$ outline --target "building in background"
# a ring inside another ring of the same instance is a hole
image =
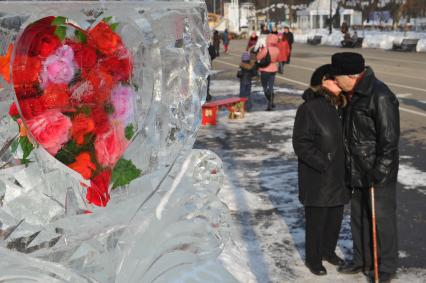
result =
[[[256,15],[255,10],[255,5],[250,2],[241,3],[237,0],[229,3],[224,3],[224,20],[219,23],[216,27],[217,30],[222,31],[226,28],[231,32],[238,33],[238,34],[243,31],[247,31],[252,29],[256,27],[257,23]]]
[[[256,30],[258,25],[256,15],[255,4],[250,2],[245,2],[247,3],[241,3],[240,5],[241,9],[240,16],[240,26],[242,31],[246,30]]]
[[[330,0],[315,0],[305,9],[297,11],[297,27],[300,29],[329,29],[330,5]],[[349,26],[358,25],[362,25],[362,15],[361,11],[357,11],[353,9],[338,8],[338,4],[334,1],[332,2],[331,13],[333,16],[333,20],[339,27],[345,21]]]

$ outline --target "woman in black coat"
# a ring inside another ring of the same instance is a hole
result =
[[[305,245],[306,257],[306,265],[315,275],[326,275],[326,270],[322,264],[323,259],[335,265],[344,265],[343,260],[336,255],[335,250],[343,216],[343,207],[350,199],[350,192],[345,185],[345,168],[342,113],[342,109],[346,104],[346,100],[330,75],[331,65],[324,65],[315,70],[311,79],[311,87],[304,92],[303,97],[305,101],[299,108],[296,115],[293,134],[293,146],[298,159],[299,187],[299,199],[305,207],[306,231],[306,241]]]

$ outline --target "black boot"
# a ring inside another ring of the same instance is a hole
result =
[[[310,271],[312,273],[318,276],[328,275],[327,274],[327,272],[324,266],[322,265],[317,266],[313,266],[307,263],[305,263],[305,265]]]
[[[267,111],[272,111],[273,109],[274,107],[275,109],[275,104],[273,103],[274,99],[274,93],[272,93],[274,92],[270,93],[270,100],[269,98],[268,104]]]
[[[268,106],[266,110],[269,111],[269,103],[271,99],[271,97],[269,91],[266,91],[265,94],[265,96],[267,100],[267,106]]]
[[[339,273],[348,274],[354,274],[362,272],[367,275],[369,270],[368,270],[361,265],[358,265],[354,263],[350,262],[351,263],[345,263],[345,265],[341,266],[338,267],[337,270]]]
[[[344,260],[339,257],[334,253],[332,253],[332,254],[328,256],[324,256],[323,259],[324,260],[328,262],[333,265],[338,266],[344,266],[345,264]]]

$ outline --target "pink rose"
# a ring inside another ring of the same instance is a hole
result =
[[[96,157],[99,163],[103,166],[108,167],[108,166],[113,167],[122,155],[127,147],[128,142],[124,135],[124,127],[120,124],[112,124],[110,130],[97,136],[94,144]]]
[[[112,103],[114,107],[114,112],[111,118],[121,121],[125,125],[129,124],[133,118],[134,108],[134,104],[133,100],[134,94],[130,86],[117,85],[112,91],[111,97]]]
[[[76,67],[74,60],[74,53],[71,47],[67,45],[63,45],[63,46],[57,49],[54,54],[47,57],[43,64],[43,68],[41,76],[42,85],[43,89],[50,81],[56,84],[67,84],[71,81],[74,76]]]
[[[64,115],[57,110],[52,109],[41,114],[27,121],[27,125],[29,130],[38,143],[44,147],[50,154],[55,155],[68,140],[69,140],[70,132],[72,125],[70,118]]]

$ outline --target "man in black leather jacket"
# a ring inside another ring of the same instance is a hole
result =
[[[364,65],[364,58],[360,54],[348,52],[337,53],[332,56],[332,64],[336,82],[342,90],[346,92],[349,101],[344,120],[346,162],[347,176],[347,185],[353,189],[351,204],[351,226],[353,241],[353,261],[338,270],[343,273],[357,273],[363,271],[371,270],[373,266],[371,218],[371,205],[369,190],[371,186],[375,187],[379,269],[380,273],[380,282],[389,282],[395,274],[397,266],[398,249],[397,244],[396,209],[396,187],[399,159],[398,146],[400,133],[399,104],[397,98],[385,84],[376,78],[371,68]]]

